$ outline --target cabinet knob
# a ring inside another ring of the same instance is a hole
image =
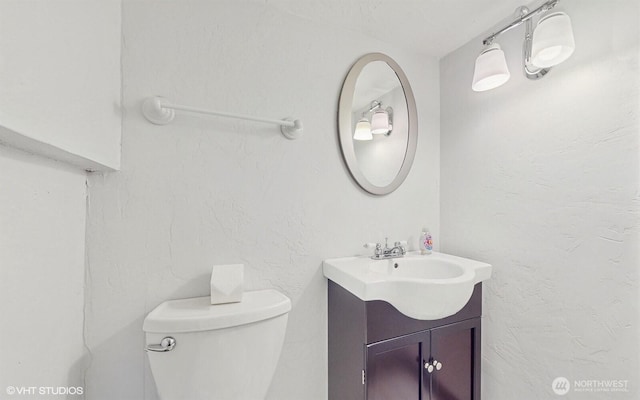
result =
[[[434,365],[428,362],[425,362],[424,367],[427,371],[428,373],[432,373],[434,369]]]
[[[443,365],[442,363],[434,359],[430,363],[429,361],[425,361],[424,366],[428,373],[432,373],[434,370],[438,371],[442,369]]]

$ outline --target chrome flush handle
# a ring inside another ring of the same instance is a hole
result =
[[[167,352],[173,350],[176,344],[176,340],[172,337],[166,337],[161,340],[160,344],[156,344],[148,345],[145,350],[147,351],[158,352]]]

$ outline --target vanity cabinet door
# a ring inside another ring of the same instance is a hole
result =
[[[480,318],[473,319],[437,328],[431,330],[431,358],[441,365],[440,369],[434,369],[431,375],[431,400],[480,400]]]
[[[366,351],[366,374],[365,379],[367,400],[425,400],[429,398],[429,382],[423,382],[424,376],[422,372],[424,362],[423,355],[428,356],[430,352],[430,336],[428,331],[424,331],[399,337],[368,345]]]

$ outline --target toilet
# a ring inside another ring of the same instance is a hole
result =
[[[148,314],[143,323],[148,358],[160,400],[264,400],[275,370],[283,344],[291,302],[286,296],[275,290],[245,291],[241,302],[216,305],[210,305],[210,296],[167,301],[161,304]]]

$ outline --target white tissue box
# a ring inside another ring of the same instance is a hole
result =
[[[230,264],[228,265],[219,265],[213,266],[212,271],[210,284],[211,288],[211,304],[217,304],[238,302],[242,301],[242,297],[244,289],[244,264]]]

